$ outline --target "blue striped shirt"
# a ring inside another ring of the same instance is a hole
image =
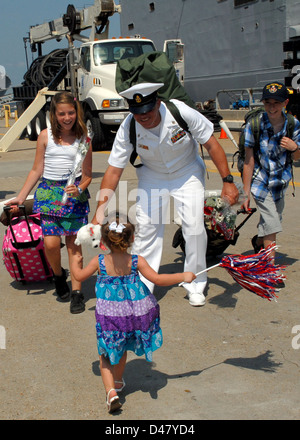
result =
[[[282,198],[292,177],[292,168],[291,164],[286,164],[287,156],[286,150],[279,145],[282,137],[286,136],[287,126],[287,118],[285,114],[285,122],[281,131],[275,134],[266,112],[261,114],[260,123],[260,147],[258,153],[259,163],[255,163],[251,186],[251,192],[254,198],[260,201],[264,201],[268,192],[271,192],[274,200],[277,201]],[[250,121],[245,126],[245,148],[253,148],[255,144],[255,140],[251,128]],[[292,138],[300,148],[300,122],[295,118],[295,125]]]

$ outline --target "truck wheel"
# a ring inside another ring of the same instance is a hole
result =
[[[35,128],[36,134],[38,137],[42,130],[46,128],[46,119],[45,115],[43,111],[39,111],[35,119]]]
[[[33,141],[37,140],[37,136],[35,128],[35,118],[27,125],[26,130],[27,132],[27,136],[29,140]]]
[[[87,112],[86,117],[86,124],[88,131],[92,130],[93,134],[92,147],[93,151],[100,151],[105,150],[106,146],[105,138],[102,126],[101,125],[99,118],[97,116],[93,116],[91,112]]]

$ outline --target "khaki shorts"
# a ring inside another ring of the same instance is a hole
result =
[[[264,202],[256,200],[255,201],[260,214],[259,224],[257,225],[258,229],[258,237],[263,237],[270,234],[278,233],[282,231],[282,217],[284,206],[284,198],[283,198],[276,202],[273,200],[272,196],[269,192]]]

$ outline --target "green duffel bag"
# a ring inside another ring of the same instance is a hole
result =
[[[135,85],[141,83],[164,83],[164,86],[158,90],[158,96],[162,101],[166,102],[172,99],[176,99],[182,101],[191,107],[196,109],[196,107],[193,101],[188,95],[179,80],[174,67],[172,63],[164,52],[154,51],[135,57],[128,58],[118,61],[116,72],[115,86],[118,93],[122,92]]]
[[[164,102],[171,113],[180,126],[187,132],[189,132],[188,124],[181,116],[179,110],[173,102],[170,102],[171,99],[176,99],[182,101],[186,104],[195,109],[197,109],[193,101],[186,92],[179,80],[174,67],[172,63],[164,52],[154,51],[135,57],[128,58],[118,61],[116,72],[115,86],[118,93],[122,92],[137,84],[144,83],[163,83],[164,85],[158,90],[157,94],[158,98]],[[131,164],[136,167],[142,166],[142,164],[134,165],[135,161],[137,157],[136,148],[135,122],[133,116],[130,125],[130,141],[134,147],[130,159]]]

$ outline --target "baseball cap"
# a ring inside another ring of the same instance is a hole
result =
[[[288,91],[285,85],[279,82],[271,82],[273,83],[269,83],[264,86],[261,100],[268,99],[274,99],[278,101],[283,102],[287,99],[288,99]]]
[[[134,114],[139,114],[146,113],[150,111],[154,108],[156,102],[157,96],[157,90],[162,87],[165,83],[141,83],[133,86],[119,93],[122,96],[126,98],[129,105],[129,111]]]

